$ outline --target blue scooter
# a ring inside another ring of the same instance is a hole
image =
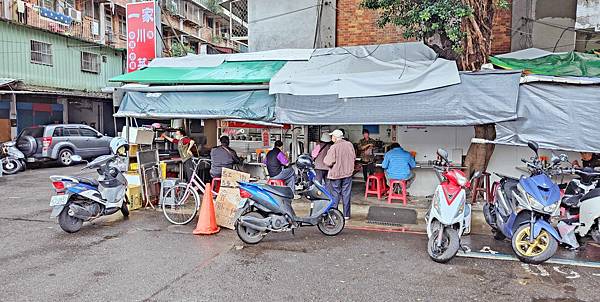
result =
[[[553,156],[551,166],[544,167],[538,156],[538,144],[530,141],[528,145],[536,154],[529,161],[522,159],[532,173],[530,177],[523,176],[519,179],[495,173],[502,179],[494,184],[494,198],[492,202],[485,204],[483,210],[486,221],[492,228],[495,238],[499,240],[506,238],[512,239],[512,248],[517,257],[524,263],[538,264],[547,260],[554,255],[558,246],[558,242],[562,241],[561,236],[551,224],[551,218],[560,215],[560,189],[551,179],[548,175],[548,171],[555,169],[560,163],[567,160],[565,154],[558,157]]]
[[[301,155],[296,162],[296,166],[299,170],[303,180],[301,184],[304,189],[298,193],[311,201],[311,209],[308,217],[300,217],[296,215],[291,203],[294,198],[294,193],[290,187],[272,186],[254,183],[240,182],[240,195],[242,199],[238,206],[235,228],[240,239],[247,244],[258,244],[268,232],[282,232],[293,231],[300,226],[316,226],[324,234],[330,236],[338,235],[343,230],[345,223],[343,215],[335,206],[335,200],[323,185],[316,181],[313,160],[307,155]]]

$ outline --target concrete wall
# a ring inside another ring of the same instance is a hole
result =
[[[565,27],[575,27],[576,10],[577,0],[513,0],[513,25],[512,50],[514,51],[530,47],[534,47],[556,52],[571,51],[575,49],[576,33],[572,30],[564,30]]]
[[[299,0],[291,1],[269,0],[248,0],[248,19],[249,51],[258,51],[282,48],[313,48],[316,38],[318,47],[333,47],[335,43],[335,1],[329,0]],[[315,38],[318,10],[322,6],[321,26]]]

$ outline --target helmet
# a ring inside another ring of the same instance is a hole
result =
[[[115,154],[121,156],[126,156],[129,148],[129,146],[127,142],[124,138],[120,137],[116,137],[111,140],[110,145],[110,149],[112,154]]]
[[[313,162],[312,158],[308,155],[306,154],[304,154],[299,156],[296,162],[296,166],[300,169],[308,169],[313,168]]]

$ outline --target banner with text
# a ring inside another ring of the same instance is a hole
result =
[[[126,8],[127,24],[127,71],[132,72],[147,66],[150,61],[156,57],[156,33],[155,2],[149,1],[147,2],[128,3]]]

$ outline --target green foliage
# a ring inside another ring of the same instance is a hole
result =
[[[363,0],[361,6],[368,9],[379,10],[381,14],[377,24],[382,27],[387,24],[391,24],[402,27],[404,38],[414,38],[418,40],[425,40],[437,34],[451,42],[452,49],[457,53],[462,52],[462,41],[466,34],[461,29],[463,19],[473,14],[472,8],[458,0]]]
[[[494,5],[500,9],[509,9],[510,7],[510,2],[507,0],[497,0],[496,4]]]
[[[180,44],[179,42],[174,42],[172,45],[170,52],[172,57],[179,57],[187,55],[189,53],[193,53],[193,49],[189,46]]]
[[[208,10],[212,11],[213,13],[218,14],[222,13],[222,8],[220,5],[221,0],[203,0],[203,2]]]

